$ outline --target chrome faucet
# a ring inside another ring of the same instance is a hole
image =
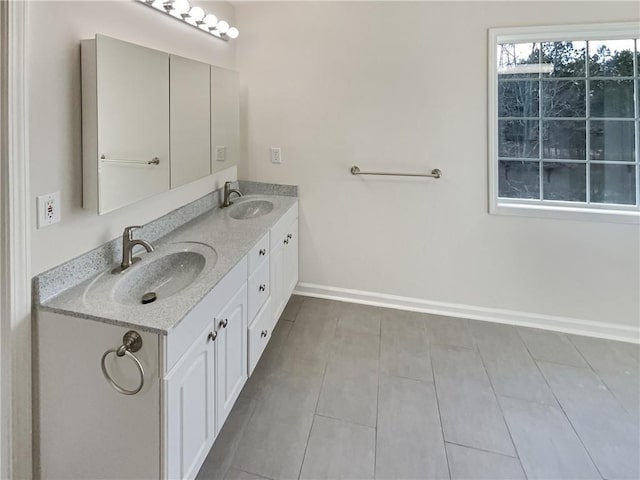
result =
[[[226,207],[231,206],[233,202],[230,201],[230,195],[233,193],[237,194],[240,197],[244,196],[243,195],[239,190],[231,188],[231,183],[233,182],[227,181],[224,186],[224,191],[223,202],[221,206],[222,207]]]
[[[138,257],[132,257],[132,251],[134,246],[139,245],[145,248],[147,252],[153,252],[154,248],[151,243],[144,240],[134,240],[132,237],[132,232],[137,229],[142,228],[141,226],[129,226],[124,229],[122,237],[123,242],[122,251],[122,261],[119,267],[115,268],[112,273],[116,274],[120,273],[130,267],[134,263],[141,259]]]

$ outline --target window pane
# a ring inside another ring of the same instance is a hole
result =
[[[635,133],[633,121],[598,121],[594,120],[590,122],[590,158],[593,160],[616,161],[635,161]]]
[[[591,202],[598,203],[607,203],[629,205],[635,205],[636,201],[635,194],[635,165],[617,165],[591,164],[590,178],[591,186]]]
[[[633,80],[594,80],[589,84],[591,85],[590,98],[590,113],[592,117],[626,118],[634,116],[634,107],[633,84]]]
[[[538,158],[539,154],[539,122],[536,120],[499,120],[499,157],[526,158]]]
[[[586,42],[582,41],[564,42],[542,43],[542,65],[552,64],[553,70],[549,72],[550,76],[557,77],[585,76],[586,66]]]
[[[542,82],[543,108],[544,116],[555,117],[586,117],[586,81],[582,80],[570,81],[563,80],[559,81],[555,80],[551,80]]]
[[[498,197],[533,199],[539,199],[539,162],[507,161],[499,161],[499,190]]]
[[[540,48],[538,43],[522,43],[520,44],[504,44],[498,45],[497,53],[498,59],[498,70],[499,78],[535,78],[539,77],[539,58]]]
[[[548,200],[571,201],[586,202],[586,164],[551,162],[544,162],[543,169],[543,199]]]
[[[603,41],[588,41],[589,57],[589,71],[591,76],[633,76],[633,64],[634,40],[607,40]]]
[[[499,87],[498,97],[499,109],[499,117],[537,117],[539,113],[539,81],[505,81],[499,80]]]
[[[560,120],[543,121],[543,158],[550,159],[561,159],[586,160],[586,121]]]

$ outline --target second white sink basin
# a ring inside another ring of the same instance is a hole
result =
[[[274,207],[274,203],[268,200],[258,199],[249,199],[237,202],[229,208],[229,216],[234,219],[239,220],[245,220],[259,218],[271,212]]]

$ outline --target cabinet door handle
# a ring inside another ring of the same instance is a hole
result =
[[[292,239],[292,234],[288,234],[287,237],[288,239]]]
[[[287,238],[284,239],[284,244],[288,244],[289,243],[289,239]]]
[[[217,331],[213,331],[209,333],[207,338],[207,342],[211,342],[216,340],[217,336]]]
[[[261,337],[264,338],[266,338],[268,334],[268,331],[267,330],[263,330],[261,333]]]
[[[266,255],[266,249],[260,249],[259,251],[259,255],[262,256]]]
[[[261,284],[259,287],[259,291],[262,292],[266,290],[266,284]]]
[[[219,327],[224,328],[226,328],[228,323],[228,319],[224,319],[219,322]]]

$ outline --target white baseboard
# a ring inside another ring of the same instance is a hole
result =
[[[465,318],[477,320],[537,328],[574,334],[634,343],[640,343],[640,327],[635,327],[581,319],[499,309],[442,302],[371,292],[320,285],[301,282],[296,287],[294,294],[304,296],[314,297],[411,311]]]

